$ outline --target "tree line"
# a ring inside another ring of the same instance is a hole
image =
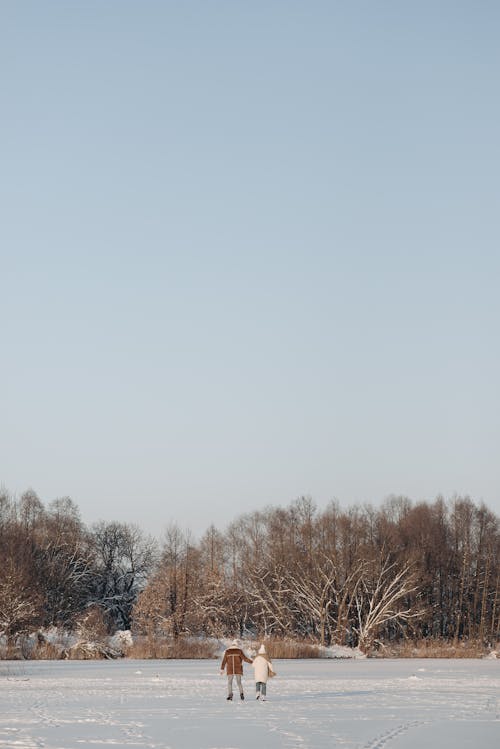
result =
[[[100,522],[88,527],[81,521],[78,508],[70,498],[57,499],[46,506],[32,489],[16,499],[3,491],[0,498],[0,633],[10,644],[35,631],[52,627],[73,630],[92,613],[108,631],[127,630],[151,640],[162,637],[248,635],[298,638],[325,645],[346,644],[368,650],[377,643],[416,639],[472,640],[491,645],[500,638],[500,519],[485,506],[467,497],[415,503],[403,497],[391,497],[380,508],[367,505],[342,509],[334,501],[321,511],[310,498],[301,497],[286,507],[273,507],[243,515],[222,530],[211,526],[198,541],[174,524],[167,527],[160,541],[147,536],[136,526],[118,522]]]

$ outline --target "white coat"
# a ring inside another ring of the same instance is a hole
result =
[[[272,667],[272,663],[265,658],[265,657],[261,655],[257,655],[254,659],[252,665],[254,669],[255,673],[255,681],[260,682],[267,683],[269,672],[270,667],[273,671]]]

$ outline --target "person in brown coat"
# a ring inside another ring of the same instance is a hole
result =
[[[225,651],[221,665],[221,676],[226,668],[228,693],[227,700],[232,700],[233,696],[233,678],[236,677],[236,681],[239,689],[241,701],[244,697],[242,684],[243,666],[243,661],[251,664],[252,660],[247,657],[241,649],[237,640],[234,640]]]

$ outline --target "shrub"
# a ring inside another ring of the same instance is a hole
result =
[[[211,659],[217,657],[217,643],[211,640],[203,640],[186,637],[173,638],[161,637],[148,637],[137,639],[127,651],[127,657],[133,659]]]
[[[302,659],[321,658],[321,653],[319,645],[302,641],[274,639],[265,639],[265,643],[266,649],[272,659]]]
[[[370,653],[370,657],[413,658],[481,658],[488,654],[489,650],[482,642],[474,640],[466,640],[459,642],[456,646],[453,642],[442,639],[421,639],[419,640],[406,640],[399,643],[391,643],[388,647],[383,643],[379,643],[379,648]]]

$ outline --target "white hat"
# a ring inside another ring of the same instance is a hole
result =
[[[266,653],[266,649],[264,644],[262,644],[259,649],[258,653],[260,654],[264,654]]]
[[[230,647],[239,647],[239,641],[236,639],[235,639],[230,643]]]

